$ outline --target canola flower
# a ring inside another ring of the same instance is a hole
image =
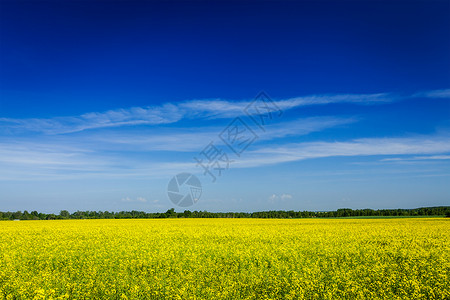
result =
[[[293,220],[259,219],[209,219],[73,220],[0,222],[0,299],[450,299],[450,219],[297,219]]]

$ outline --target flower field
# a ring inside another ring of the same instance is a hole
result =
[[[0,222],[0,299],[368,299],[450,299],[450,220],[441,218],[409,219],[169,219],[99,220],[9,221]]]

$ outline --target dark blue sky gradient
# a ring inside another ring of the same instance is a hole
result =
[[[239,99],[250,97],[263,88],[275,97],[284,98],[307,94],[334,93],[413,92],[447,87],[450,81],[450,6],[448,1],[330,1],[289,1],[285,2],[269,1],[195,1],[165,2],[140,1],[1,1],[0,29],[1,39],[1,110],[3,116],[18,117],[42,117],[54,115],[69,115],[121,107],[126,103],[131,106],[192,99],[215,98]]]

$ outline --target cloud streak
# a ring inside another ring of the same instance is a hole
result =
[[[92,147],[106,147],[109,149],[119,146],[121,150],[126,149],[138,151],[173,151],[177,152],[198,151],[202,150],[210,141],[217,140],[218,134],[222,131],[224,127],[212,126],[213,127],[181,128],[172,128],[160,129],[156,132],[153,130],[134,132],[92,134],[88,139],[93,141]],[[294,136],[300,136],[358,122],[358,118],[320,117],[310,117],[308,118],[301,118],[289,121],[281,122],[266,127],[266,132],[258,136],[258,142],[262,142]]]
[[[152,177],[159,178],[172,175],[182,171],[202,173],[201,168],[195,166],[192,152],[188,152],[176,160],[172,157],[155,158],[145,150],[140,153],[146,153],[145,158],[140,157],[136,159],[128,158],[123,153],[111,154],[106,155],[103,151],[87,151],[78,147],[72,149],[68,146],[48,145],[35,148],[32,143],[13,145],[0,144],[0,179],[5,180],[50,179],[97,178],[147,178]],[[261,144],[256,149],[244,152],[242,156],[231,163],[230,168],[253,168],[311,159],[334,157],[388,156],[393,155],[417,155],[413,157],[386,158],[381,162],[388,162],[404,160],[450,160],[450,140],[449,135],[442,135],[418,136],[399,138],[369,138],[331,142],[309,142],[284,144],[278,147]]]
[[[148,201],[143,197],[138,197],[135,199],[128,197],[126,197],[121,199],[122,202],[132,202],[130,203],[137,202],[144,203]]]
[[[235,167],[257,167],[301,160],[331,157],[347,157],[368,156],[430,154],[443,154],[450,153],[450,138],[447,134],[440,136],[419,136],[404,138],[372,138],[356,139],[351,141],[339,142],[311,142],[291,144],[280,147],[272,147],[264,148],[248,152],[248,158],[236,162]],[[436,158],[440,157],[442,160],[444,156],[433,156]]]
[[[418,161],[437,160],[450,160],[450,155],[435,155],[431,156],[418,156],[402,158],[401,157],[389,158],[383,159],[379,161],[383,162],[390,162],[409,161]]]
[[[196,128],[179,128],[153,129],[124,132],[94,132],[82,135],[63,135],[38,137],[4,138],[0,143],[0,179],[25,178],[42,178],[46,177],[61,178],[84,176],[101,176],[105,177],[120,176],[151,176],[155,174],[162,176],[185,170],[190,171],[195,170],[194,155],[201,151],[210,142],[217,139],[222,127],[200,127]],[[321,117],[310,117],[274,124],[259,138],[258,143],[263,144],[272,140],[277,140],[294,136],[301,136],[339,126],[353,123],[358,120],[351,118]],[[181,153],[174,155],[167,157],[167,151]]]
[[[202,173],[201,169],[195,167],[193,157],[212,141],[217,141],[219,133],[223,130],[223,126],[186,127],[176,128],[172,126],[153,126],[116,130],[84,131],[88,129],[114,127],[135,124],[172,124],[184,119],[233,117],[237,114],[241,114],[248,101],[234,102],[218,100],[200,100],[165,105],[149,108],[135,108],[110,111],[103,113],[92,113],[74,117],[43,119],[0,119],[0,133],[19,131],[44,133],[25,135],[3,135],[0,144],[0,180],[27,180],[81,178],[142,178],[168,176],[184,171]],[[318,141],[314,142],[292,143],[292,137],[298,137],[358,122],[360,119],[329,116],[300,118],[292,120],[282,119],[266,128],[266,132],[238,159],[229,168],[252,168],[303,160],[330,157],[340,157],[408,155],[416,155],[412,157],[385,158],[380,162],[432,160],[448,160],[450,151],[450,136],[446,133],[437,135],[388,138],[364,138],[331,142]],[[366,94],[364,95],[336,95],[303,97],[277,101],[276,104],[284,110],[288,110],[305,105],[321,105],[331,103],[352,103],[365,104],[384,103],[398,99],[388,94]],[[442,98],[448,90],[429,91],[428,96]],[[60,134],[82,132],[78,134]]]
[[[416,97],[435,98],[450,98],[450,89],[442,89],[438,90],[435,90],[417,93],[413,96]]]
[[[185,119],[192,119],[231,118],[243,115],[243,110],[252,101],[231,101],[215,99],[207,100],[194,100],[176,103],[167,103],[157,106],[139,107],[111,110],[104,112],[92,112],[77,116],[46,118],[48,119],[38,118],[19,119],[11,118],[0,118],[0,130],[5,134],[15,134],[23,132],[34,132],[52,135],[71,133],[94,129],[138,125],[150,125],[173,124]],[[387,93],[363,94],[339,94],[315,95],[278,100],[274,101],[282,110],[294,109],[302,106],[321,105],[336,103],[348,103],[364,105],[382,104],[418,96],[432,98],[450,98],[450,90],[434,90],[406,97],[402,97]]]

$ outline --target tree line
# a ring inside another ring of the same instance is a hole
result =
[[[315,211],[266,211],[249,213],[245,212],[220,212],[194,211],[186,210],[183,212],[177,212],[172,208],[162,213],[155,213],[140,211],[122,211],[118,212],[100,211],[78,211],[71,213],[67,210],[63,210],[58,214],[22,211],[10,212],[0,212],[0,220],[41,220],[64,219],[136,219],[140,218],[144,219],[159,218],[283,218],[325,218],[348,217],[368,217],[372,216],[376,217],[391,216],[443,216],[450,217],[450,206],[441,206],[437,207],[426,207],[411,209],[381,209],[377,210],[369,209],[355,209],[344,208],[334,211],[323,211],[319,212]]]

